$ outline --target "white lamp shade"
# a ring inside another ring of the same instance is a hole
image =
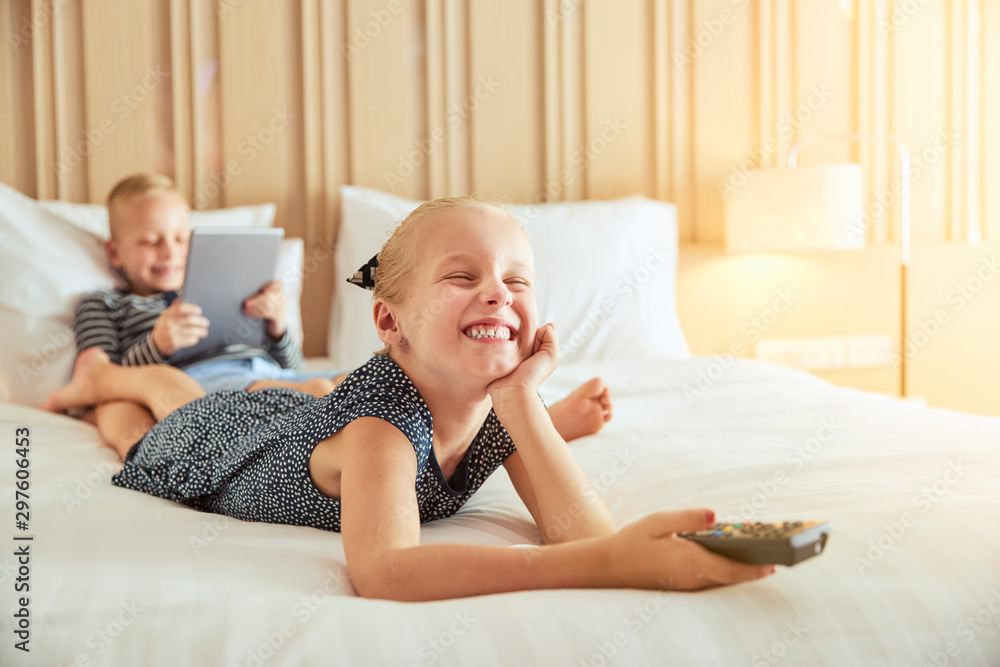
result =
[[[861,224],[862,202],[861,165],[853,163],[830,163],[796,168],[760,169],[748,176],[747,182],[727,196],[725,204],[725,249],[730,252],[830,250],[837,249],[857,249],[863,247],[865,238]]]

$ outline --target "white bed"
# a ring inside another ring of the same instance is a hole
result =
[[[32,661],[11,650],[10,627],[4,627],[3,664],[214,665],[408,665],[412,664],[541,665],[663,664],[910,665],[936,664],[1000,665],[1000,533],[987,527],[1000,524],[1000,421],[923,408],[830,385],[802,373],[751,362],[737,362],[703,395],[687,400],[684,390],[713,359],[566,365],[545,386],[548,399],[597,372],[615,392],[616,416],[603,433],[577,442],[572,449],[621,524],[663,508],[714,507],[723,517],[831,519],[835,526],[826,553],[757,583],[686,594],[622,590],[530,592],[409,605],[356,598],[347,579],[340,536],[312,529],[237,522],[115,487],[108,481],[117,465],[90,425],[9,403],[0,407],[1,431],[12,441],[15,427],[31,427],[32,531]],[[422,540],[506,545],[538,543],[539,535],[501,470],[456,517],[424,527]],[[12,455],[3,457],[2,494],[12,498]],[[15,563],[8,548],[2,560],[6,600]]]
[[[695,593],[622,590],[540,591],[417,604],[366,600],[356,597],[347,578],[340,536],[315,529],[246,523],[200,512],[109,484],[118,464],[89,424],[29,407],[36,396],[65,373],[72,348],[55,352],[33,375],[11,375],[10,370],[31,362],[31,342],[5,362],[7,388],[23,390],[0,404],[6,455],[0,458],[0,485],[9,537],[0,557],[2,600],[0,665],[478,665],[1000,665],[1000,532],[1000,420],[917,406],[828,384],[804,373],[744,360],[685,358],[686,350],[643,350],[633,358],[611,352],[641,299],[671,299],[669,279],[657,287],[655,275],[595,331],[586,334],[542,390],[550,402],[592,375],[602,375],[613,393],[616,416],[601,434],[574,442],[572,450],[621,525],[660,508],[712,507],[725,519],[829,519],[835,524],[825,554],[756,583]],[[501,469],[457,516],[424,526],[421,540],[510,545],[539,543],[538,533]],[[14,438],[18,427],[30,428],[31,530],[30,655],[15,649],[15,595]],[[23,319],[15,333],[39,335],[41,315],[27,316],[14,297],[6,297],[0,316]],[[572,306],[573,294],[542,294],[542,314]],[[349,343],[339,338],[335,366],[350,365]],[[361,291],[339,293],[341,308],[356,297],[365,305]],[[674,335],[660,328],[659,342]]]

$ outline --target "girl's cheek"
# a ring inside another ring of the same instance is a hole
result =
[[[458,301],[459,291],[452,287],[446,286],[438,290],[419,296],[413,306],[411,307],[414,319],[427,323],[432,322],[442,317],[449,311],[451,306]]]
[[[514,298],[522,301],[519,303],[515,302],[521,318],[523,328],[530,329],[533,339],[539,324],[537,309],[533,294],[527,294],[523,296]]]
[[[537,333],[538,326],[537,315],[533,312],[522,313],[521,322],[522,327],[519,333],[521,351],[524,358],[532,354]]]
[[[447,284],[442,287],[438,297],[445,303],[451,303],[458,300],[462,294],[468,291],[456,284]]]

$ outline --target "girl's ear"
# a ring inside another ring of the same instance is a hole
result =
[[[398,345],[398,339],[401,337],[395,315],[390,304],[382,299],[377,299],[373,308],[373,314],[374,322],[380,339],[385,345],[392,346]]]

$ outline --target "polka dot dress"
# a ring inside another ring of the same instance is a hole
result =
[[[317,490],[309,475],[308,460],[316,445],[354,420],[366,416],[381,418],[403,431],[414,447],[418,464],[415,486],[421,523],[453,515],[514,450],[513,442],[492,410],[450,480],[446,480],[432,451],[433,425],[430,410],[405,373],[388,356],[378,355],[349,375],[335,391],[321,398],[286,389],[269,389],[252,392],[222,391],[204,396],[176,410],[158,423],[128,452],[123,469],[111,479],[114,484],[242,520],[308,526],[334,531],[340,531],[340,503]]]

